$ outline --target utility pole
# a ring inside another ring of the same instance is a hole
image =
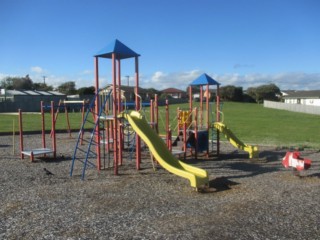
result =
[[[43,76],[43,80],[44,82],[43,82],[45,86],[45,83],[46,76]]]

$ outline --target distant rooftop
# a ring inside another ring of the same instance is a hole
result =
[[[288,91],[281,91],[286,94],[282,97],[285,98],[320,98],[320,90],[301,91],[294,91],[290,90]]]
[[[0,94],[0,95],[13,96],[22,95],[39,96],[43,95],[50,96],[54,95],[55,96],[64,96],[65,94],[55,91],[42,91],[24,90],[9,90],[1,89]]]
[[[167,93],[184,93],[186,92],[179,89],[173,88],[168,88],[163,90],[160,92]]]

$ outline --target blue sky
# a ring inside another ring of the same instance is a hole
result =
[[[94,67],[93,56],[112,41],[118,39],[139,54],[140,87],[152,87],[161,90],[169,87],[173,87],[185,90],[189,83],[203,73],[210,75],[224,86],[229,85],[241,86],[245,89],[263,84],[274,83],[282,89],[302,89],[309,90],[320,89],[320,1],[315,0],[158,0],[34,0],[0,0],[0,80],[8,76],[24,76],[28,74],[34,82],[43,82],[42,76],[46,76],[46,84],[57,86],[66,81],[75,81],[77,88],[94,85]],[[111,61],[103,58],[100,62],[100,86],[111,82]],[[122,60],[122,77],[130,76],[130,85],[133,85],[134,65],[133,59]]]

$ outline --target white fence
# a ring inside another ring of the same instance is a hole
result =
[[[283,103],[279,102],[267,101],[265,99],[264,103],[264,107],[269,108],[271,108],[285,110],[296,112],[298,112],[310,114],[320,115],[320,106],[312,106],[308,105],[296,104]]]

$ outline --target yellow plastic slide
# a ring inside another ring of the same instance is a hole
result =
[[[192,187],[198,188],[208,184],[209,180],[207,171],[187,164],[180,161],[176,158],[172,154],[169,150],[164,142],[150,126],[145,119],[139,112],[135,111],[131,111],[130,113],[122,113],[122,117],[126,118],[132,127],[135,131],[147,145],[149,149],[155,158],[161,166],[170,172],[181,177],[185,178],[189,180]]]
[[[225,135],[225,136],[233,146],[237,148],[245,151],[249,153],[249,158],[257,157],[258,153],[258,148],[259,147],[255,146],[248,145],[239,140],[227,126],[221,122],[216,122],[213,124],[214,128],[215,128]]]

